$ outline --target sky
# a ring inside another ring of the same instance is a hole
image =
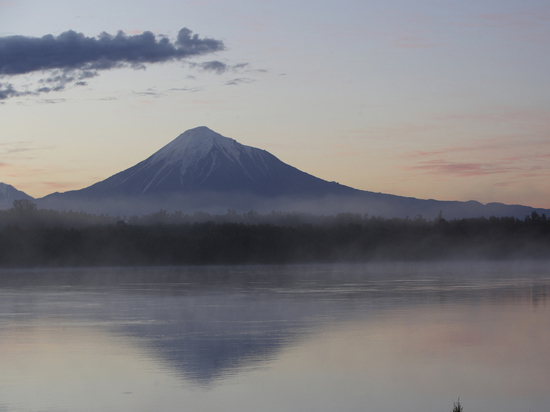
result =
[[[364,190],[426,199],[495,202],[550,208],[550,3],[546,0],[385,0],[294,1],[229,0],[85,1],[75,0],[0,0],[0,180],[34,197],[86,187],[140,162],[188,129],[204,125],[243,144],[267,150],[285,162],[315,176]]]

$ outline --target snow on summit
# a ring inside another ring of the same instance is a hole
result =
[[[194,129],[187,130],[150,157],[147,162],[150,166],[161,161],[164,162],[164,167],[172,167],[176,164],[181,164],[181,173],[184,174],[189,169],[196,165],[199,161],[207,156],[215,148],[220,150],[235,163],[241,165],[241,154],[251,155],[254,150],[252,147],[243,145],[234,140],[217,133],[205,126],[201,126]]]
[[[185,165],[190,165],[194,163],[199,159],[203,158],[215,147],[219,148],[229,157],[240,164],[239,156],[243,151],[249,155],[254,148],[239,144],[236,140],[225,137],[213,131],[207,127],[203,126],[188,130],[180,135],[170,143],[165,146],[154,154],[147,160],[152,164],[156,163],[159,161],[164,161],[166,166],[179,162]]]
[[[186,131],[146,159],[134,166],[88,188],[82,189],[82,192],[95,196],[129,195],[134,196],[163,193],[186,193],[199,191],[220,192],[226,193],[233,191],[254,193],[279,191],[288,184],[281,182],[277,183],[274,174],[280,174],[282,162],[264,150],[240,144],[236,140],[225,137],[203,126]]]
[[[165,175],[167,170],[173,171],[177,168],[181,176],[188,173],[194,174],[198,184],[202,183],[216,170],[221,167],[221,163],[225,160],[229,160],[236,167],[249,179],[256,180],[255,175],[258,171],[251,173],[248,169],[252,163],[264,174],[268,173],[264,158],[267,154],[262,150],[240,144],[236,140],[222,136],[205,126],[201,126],[184,132],[143,162],[142,169],[160,165],[155,176],[142,191],[147,191],[151,186],[159,183],[157,177]],[[248,167],[242,163],[245,158],[250,160]]]

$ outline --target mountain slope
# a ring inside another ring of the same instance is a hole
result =
[[[203,211],[214,213],[225,213],[228,208],[243,212],[253,209],[263,213],[274,211],[298,211],[319,214],[350,212],[388,217],[414,217],[418,214],[432,220],[442,212],[445,218],[512,216],[523,218],[535,210],[540,214],[548,211],[518,205],[512,206],[494,203],[486,205],[474,201],[466,202],[457,202],[426,200],[362,191],[317,178],[282,162],[267,151],[243,145],[234,140],[223,136],[205,127],[199,127],[187,131],[143,161],[102,181],[81,190],[52,194],[38,201],[39,207],[62,209],[84,210],[93,212],[123,215],[151,213],[162,209],[170,211],[181,210],[186,212]]]
[[[356,193],[354,189],[314,177],[282,162],[267,151],[240,144],[236,141],[214,132],[206,127],[199,127],[185,132],[145,160],[105,180],[83,189],[71,193],[87,197],[140,196],[167,194],[185,194],[203,192],[252,194],[262,196],[303,195],[317,195],[333,193],[344,194]]]
[[[12,207],[14,200],[24,199],[29,200],[34,200],[32,197],[23,192],[18,190],[12,186],[4,183],[0,183],[0,209],[7,209]]]

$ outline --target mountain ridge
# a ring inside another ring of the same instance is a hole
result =
[[[13,186],[5,183],[0,182],[0,209],[11,208],[15,200],[36,200],[24,192],[17,189]]]
[[[201,126],[185,132],[150,156],[137,164],[89,187],[67,193],[95,197],[110,197],[114,195],[127,195],[134,196],[205,192],[234,193],[267,196],[330,194],[334,192],[351,194],[358,190],[332,182],[327,182],[284,163],[265,150],[243,145],[233,139],[225,137],[205,127]]]
[[[246,212],[252,209],[260,213],[280,212],[302,212],[315,214],[358,213],[386,217],[415,217],[419,215],[429,219],[434,219],[441,214],[447,219],[458,218],[501,216],[525,217],[533,212],[550,214],[549,210],[520,205],[507,205],[495,202],[484,205],[476,201],[448,201],[428,200],[360,190],[318,178],[283,162],[267,151],[238,143],[237,140],[223,136],[204,126],[186,131],[142,161],[131,167],[83,189],[51,194],[36,200],[39,207],[66,210],[75,210],[116,215],[149,214],[159,210],[191,212],[200,211],[222,214],[231,209],[241,212]]]

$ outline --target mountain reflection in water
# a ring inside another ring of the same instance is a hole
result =
[[[516,368],[514,377],[503,379],[501,370],[511,371],[521,363],[534,378],[548,383],[550,364],[545,354],[537,352],[549,348],[550,328],[547,321],[550,272],[546,262],[526,265],[473,263],[448,265],[436,264],[245,266],[232,267],[27,270],[1,271],[0,289],[0,381],[11,393],[1,392],[0,410],[36,410],[47,404],[54,409],[91,410],[98,406],[122,410],[151,410],[142,405],[146,399],[164,403],[164,410],[180,410],[182,399],[207,410],[206,401],[192,389],[215,393],[220,402],[215,408],[253,410],[251,405],[230,402],[251,391],[272,404],[278,393],[288,397],[286,409],[301,404],[305,409],[338,407],[342,410],[390,410],[412,404],[427,411],[448,409],[452,399],[462,395],[463,403],[486,411],[516,407],[543,405],[550,400]],[[476,387],[476,373],[484,379],[489,396]],[[519,392],[512,400],[502,396],[509,384]],[[279,388],[272,382],[281,372],[283,377]],[[353,403],[343,406],[340,396]],[[295,380],[294,389],[284,385]],[[268,394],[262,384],[273,388]],[[334,382],[348,382],[340,388]],[[341,403],[331,406],[331,398]],[[402,395],[391,394],[399,389]]]

